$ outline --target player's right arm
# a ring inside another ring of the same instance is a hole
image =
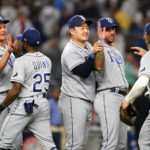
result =
[[[1,112],[15,100],[18,96],[21,90],[22,86],[22,84],[17,82],[13,82],[13,86],[12,87],[9,91],[7,96],[6,97],[0,105],[0,115],[1,113]]]
[[[10,56],[11,52],[13,52],[12,42],[11,37],[11,35],[8,35],[7,39],[7,43],[8,49],[7,50],[0,60],[0,72],[3,71],[3,70],[7,63]]]
[[[105,26],[102,30],[101,25],[99,21],[97,27],[97,32],[98,38],[98,40],[99,38],[98,43],[101,44],[101,48],[100,51],[95,54],[95,57],[94,66],[96,70],[101,71],[103,68],[105,59],[104,54],[103,48],[104,44],[106,30]]]

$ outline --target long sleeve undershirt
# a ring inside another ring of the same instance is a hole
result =
[[[136,98],[137,97],[141,94],[142,94],[142,93],[146,87],[149,81],[149,78],[146,76],[140,76],[137,81],[136,81],[134,85],[128,94],[125,99],[125,101],[129,103],[130,102],[134,101]]]
[[[93,55],[95,54],[91,54],[88,58],[84,63],[77,66],[73,69],[72,70],[73,73],[83,78],[87,78],[93,69],[94,67],[94,59]]]

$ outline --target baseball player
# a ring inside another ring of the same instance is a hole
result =
[[[7,94],[9,89],[11,88],[12,84],[10,81],[10,79],[12,72],[13,66],[15,59],[15,57],[12,52],[14,52],[14,48],[13,50],[12,45],[11,37],[9,34],[7,38],[7,34],[7,30],[5,24],[6,24],[10,21],[8,20],[4,20],[1,16],[0,19],[0,104],[4,98],[5,98]],[[13,149],[16,150],[20,150],[23,142],[22,139],[22,135],[21,133],[15,141],[13,145]],[[4,110],[0,117],[0,129],[2,125],[5,118],[8,113],[9,109],[8,108]],[[4,44],[4,41],[7,39],[7,44],[8,45]]]
[[[138,77],[139,77],[128,94],[125,98],[124,102],[123,103],[123,108],[124,108],[128,107],[129,103],[133,102],[145,89],[147,85],[147,87],[148,91],[144,94],[150,98],[150,65],[149,61],[150,57],[150,52],[149,50],[142,58],[140,62],[140,65]],[[150,148],[150,112],[144,123],[142,127],[140,132],[139,137],[138,143],[139,143],[140,150],[149,150]],[[144,36],[145,41],[147,45],[147,48],[150,50],[150,23],[147,23],[145,27]]]
[[[93,70],[95,54],[103,49],[102,43],[96,42],[92,48],[91,44],[88,42],[89,30],[88,26],[93,22],[89,20],[86,20],[82,15],[76,15],[69,19],[69,30],[71,37],[70,41],[67,44],[64,49],[61,57],[62,73],[62,81],[61,94],[59,98],[59,109],[63,117],[64,126],[65,130],[66,138],[66,145],[65,150],[82,150],[85,145],[85,137],[86,129],[88,129],[91,117],[92,108],[92,104],[95,97],[95,78]]]
[[[116,30],[117,24],[115,23],[113,18],[107,17],[105,17],[98,20],[101,24],[101,26],[102,30],[105,26],[106,30],[104,40],[104,50],[105,60],[103,69],[101,71],[97,71],[95,72],[97,84],[97,92],[96,97],[94,103],[94,107],[99,117],[100,121],[101,129],[103,137],[102,145],[101,150],[122,150],[126,147],[127,137],[127,126],[120,121],[119,110],[122,102],[126,93],[127,87],[128,89],[128,84],[126,79],[125,77],[124,66],[124,62],[123,58],[118,50],[113,46],[113,42],[115,41]]]
[[[23,130],[26,126],[35,135],[39,142],[43,150],[56,150],[55,145],[52,138],[49,121],[49,105],[47,100],[44,95],[47,93],[49,84],[51,69],[52,65],[50,59],[38,51],[37,47],[40,42],[40,32],[33,28],[29,28],[24,30],[23,34],[17,36],[17,39],[21,41],[21,46],[24,52],[26,52],[24,55],[16,59],[15,61],[11,78],[11,81],[13,84],[12,88],[9,91],[6,97],[0,105],[0,112],[1,112],[14,101],[14,105],[13,105],[2,126],[0,134],[0,150],[12,149],[12,144],[15,139]]]

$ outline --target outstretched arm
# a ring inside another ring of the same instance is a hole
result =
[[[139,77],[137,81],[136,81],[134,85],[126,97],[123,103],[123,108],[124,108],[128,107],[129,103],[133,101],[143,92],[147,85],[149,81],[149,78],[145,76],[140,76],[142,77]]]
[[[145,55],[147,52],[147,51],[140,47],[131,47],[132,50],[136,50],[134,52],[134,54],[141,56]]]

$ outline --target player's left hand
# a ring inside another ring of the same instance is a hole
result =
[[[129,103],[124,100],[122,104],[123,109],[127,108],[128,107],[130,103]]]
[[[7,42],[8,50],[7,48],[8,53],[10,53],[14,51],[14,50],[12,42],[11,36],[12,35],[8,34],[7,38]]]
[[[102,28],[101,25],[101,23],[99,21],[97,27],[97,32],[99,40],[104,40],[105,39],[106,27]]]

